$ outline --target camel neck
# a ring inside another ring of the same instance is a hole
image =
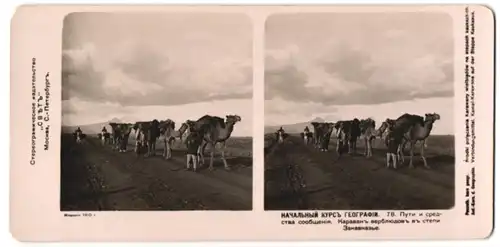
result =
[[[221,136],[221,139],[228,139],[231,134],[234,128],[235,123],[233,122],[225,122],[225,125],[223,129],[222,127],[220,132]]]
[[[428,120],[424,121],[424,128],[425,128],[430,132],[432,130],[433,126],[434,120]]]

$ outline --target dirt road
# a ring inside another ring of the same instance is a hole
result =
[[[349,209],[388,209],[400,210],[411,209],[446,209],[454,206],[454,157],[439,151],[431,146],[427,151],[427,160],[432,169],[428,170],[423,168],[420,156],[415,156],[414,161],[417,167],[413,169],[407,168],[407,164],[397,170],[385,169],[385,151],[380,145],[373,151],[374,155],[368,159],[362,156],[363,146],[359,147],[357,155],[338,157],[335,152],[335,144],[330,144],[330,152],[320,152],[311,146],[306,146],[298,136],[289,136],[282,145],[276,144],[265,158],[265,166],[267,170],[279,167],[284,167],[291,162],[298,165],[307,186],[304,193],[300,199],[302,203],[298,204],[299,198],[286,194],[281,194],[275,187],[267,186],[265,204],[266,210],[321,209],[336,209],[340,210]],[[268,182],[283,183],[285,177],[268,174],[264,179]],[[444,145],[434,141],[435,145]],[[454,145],[448,141],[446,145]]]
[[[217,158],[214,163],[215,171],[203,169],[195,173],[191,171],[185,171],[185,153],[181,150],[173,150],[173,160],[164,160],[161,155],[160,144],[156,147],[158,156],[146,158],[141,156],[136,156],[131,145],[128,153],[120,153],[112,150],[110,146],[102,146],[97,139],[88,138],[85,143],[78,145],[73,142],[70,137],[62,136],[62,143],[63,149],[61,155],[61,210],[252,210],[252,157],[237,157],[229,155],[227,160],[232,169],[226,172],[222,164]]]

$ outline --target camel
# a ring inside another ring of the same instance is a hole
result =
[[[330,122],[327,122],[323,123],[319,123],[317,126],[318,135],[319,143],[319,148],[321,152],[327,152],[328,150],[330,140],[335,124]]]
[[[164,143],[164,148],[163,157],[168,160],[172,158],[171,150],[172,152],[172,147],[176,137],[180,137],[180,138],[182,142],[182,135],[188,127],[187,123],[183,123],[183,124],[179,130],[180,131],[175,131],[175,122],[170,119],[166,119],[168,120],[164,120],[160,121],[159,125],[160,131],[160,135],[164,137],[163,141]]]
[[[314,133],[314,138],[313,142],[315,147],[319,149],[321,148],[321,138],[322,134],[320,126],[322,126],[322,123],[316,122],[311,122],[312,127],[313,125]]]
[[[109,124],[111,127],[111,133],[112,139],[111,137],[111,142],[113,146],[112,147],[113,150],[117,150],[119,149],[119,145],[118,141],[119,137],[119,133],[117,132],[119,123],[111,122]]]
[[[409,167],[412,168],[414,167],[413,164],[414,148],[417,142],[422,142],[421,146],[420,155],[424,163],[424,167],[428,169],[430,168],[427,163],[424,152],[426,144],[425,141],[429,136],[432,130],[434,122],[440,119],[440,115],[436,113],[426,113],[423,119],[423,125],[420,119],[415,122],[403,136],[403,141],[401,145],[401,149],[403,149],[408,141],[410,144],[410,158]]]
[[[349,137],[348,143],[349,145],[349,153],[351,154],[355,154],[357,149],[357,139],[360,137],[361,133],[360,127],[360,123],[359,119],[355,118],[354,119],[350,121],[350,129],[348,137]]]
[[[136,132],[136,146],[135,150],[138,155],[140,150],[143,146],[147,146],[147,151],[144,157],[155,156],[156,154],[156,141],[160,134],[160,126],[159,128],[160,122],[156,119],[146,122],[138,122],[132,127]]]
[[[226,115],[226,120],[215,116],[206,115],[195,121],[189,121],[190,126],[193,130],[198,131],[203,137],[203,142],[199,149],[200,165],[204,163],[204,156],[203,158],[204,151],[207,145],[210,144],[210,159],[209,170],[213,170],[213,161],[214,151],[216,147],[216,144],[221,143],[221,158],[224,164],[225,169],[229,171],[229,167],[225,158],[226,141],[230,137],[236,123],[241,121],[241,117],[237,115]]]
[[[360,124],[359,125],[361,134],[361,138],[362,138],[365,144],[365,150],[364,154],[367,158],[372,157],[372,150],[373,150],[372,146],[373,140],[377,136],[373,135],[377,132],[376,131],[375,129],[376,125],[374,120],[370,118],[366,118],[368,119],[364,119],[360,120]]]
[[[307,145],[309,144],[313,137],[313,133],[311,132],[310,131],[308,127],[306,126],[303,132],[300,134],[302,139],[304,140],[304,144]]]
[[[116,142],[119,152],[126,152],[129,137],[134,125],[129,123],[121,123],[116,125],[115,133],[114,133],[116,137]]]
[[[341,130],[343,132],[341,133],[337,133],[343,135],[345,139],[344,142],[348,142],[346,143],[342,143],[348,145],[348,153],[350,154],[354,154],[356,153],[356,149],[357,139],[361,134],[360,125],[360,121],[356,118],[352,119],[354,120],[343,121],[339,121],[336,123],[336,127],[337,131]]]
[[[416,142],[420,141],[422,142],[421,149],[421,157],[424,163],[424,168],[429,168],[429,167],[424,156],[424,151],[426,144],[425,142],[431,131],[435,121],[440,119],[440,115],[435,113],[426,113],[425,118],[421,116],[417,115],[409,114],[405,113],[395,120],[386,119],[386,122],[390,121],[389,125],[392,125],[392,128],[396,135],[401,136],[401,143],[398,149],[398,153],[400,157],[400,163],[404,163],[404,156],[403,151],[406,143],[410,142],[410,162],[409,167],[412,168],[414,167],[412,162],[413,156],[413,150]]]

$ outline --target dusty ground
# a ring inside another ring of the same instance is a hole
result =
[[[265,175],[266,185],[265,210],[322,209],[326,210],[331,209],[343,210],[348,209],[392,209],[396,210],[413,209],[447,209],[454,206],[454,136],[432,136],[428,139],[426,153],[427,161],[431,169],[425,169],[419,154],[419,144],[415,149],[414,165],[417,167],[413,169],[407,168],[409,157],[405,156],[405,164],[396,170],[385,168],[385,148],[379,139],[374,141],[373,157],[367,158],[363,157],[364,146],[359,140],[357,154],[352,156],[342,156],[339,160],[335,152],[335,140],[330,142],[329,152],[320,152],[312,147],[304,144],[298,135],[293,135],[286,139],[284,144],[275,144],[271,136],[267,134],[266,139]],[[290,190],[282,189],[287,187],[285,172],[288,165],[294,165],[301,174],[306,185],[301,194],[293,194]]]
[[[76,145],[70,136],[62,135],[61,164],[61,210],[195,210],[252,210],[252,138],[231,138],[228,142],[226,155],[228,163],[231,167],[231,171],[225,171],[216,151],[214,163],[215,171],[210,171],[204,167],[196,173],[184,170],[185,166],[185,148],[178,142],[174,148],[171,160],[164,160],[161,156],[164,147],[157,142],[157,156],[148,158],[135,156],[131,140],[127,153],[120,153],[112,150],[110,146],[102,146],[96,138],[89,138],[81,145]],[[208,166],[209,157],[205,157]]]

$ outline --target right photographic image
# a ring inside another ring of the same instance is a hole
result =
[[[420,11],[416,12],[304,13],[285,13],[268,16],[265,26],[265,111],[264,150],[265,210],[401,210],[452,209],[455,204],[454,75],[454,46],[453,19],[446,13]]]

